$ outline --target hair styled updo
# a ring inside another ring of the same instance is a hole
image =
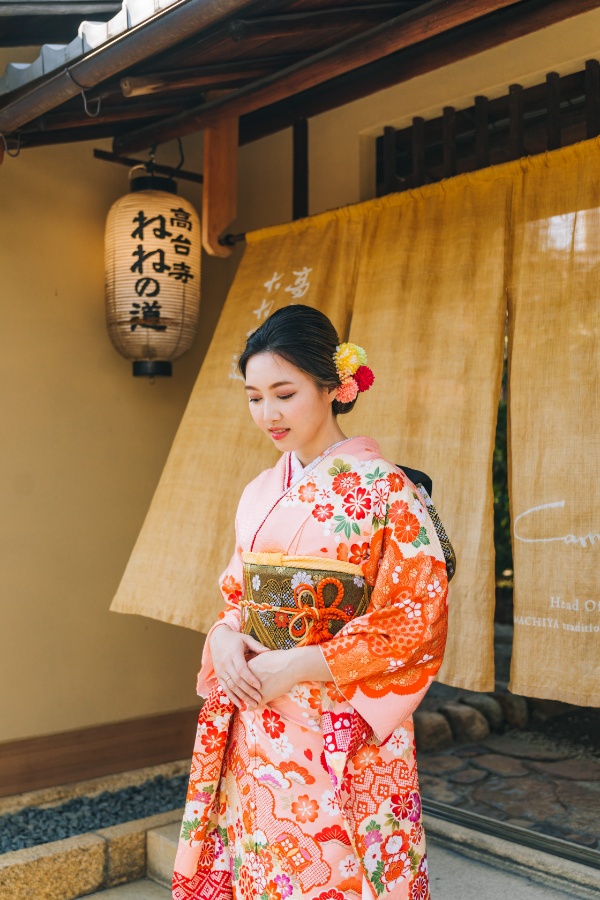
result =
[[[336,330],[328,317],[318,310],[303,304],[297,304],[284,307],[276,311],[263,322],[249,337],[238,362],[238,368],[245,379],[248,360],[254,355],[269,352],[280,356],[311,377],[317,386],[323,390],[338,387],[341,383],[333,358],[340,341]],[[356,401],[356,397],[352,402],[344,403],[334,400],[332,406],[334,416],[350,412]]]

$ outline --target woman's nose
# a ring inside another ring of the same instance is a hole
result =
[[[277,405],[265,399],[263,406],[263,414],[265,422],[269,423],[277,421],[281,418],[281,415],[277,406]]]

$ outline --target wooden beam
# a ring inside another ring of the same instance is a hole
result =
[[[480,53],[598,7],[598,0],[523,0],[515,7],[508,8],[487,16],[484,20],[465,24],[459,31],[437,35],[416,46],[410,47],[325,83],[243,116],[240,123],[240,140],[243,145],[292,126],[294,119],[301,115],[312,117],[343,105]]]
[[[457,27],[499,9],[513,5],[519,0],[452,0],[431,0],[411,12],[398,16],[367,32],[353,37],[306,60],[239,90],[230,97],[214,101],[164,121],[159,127],[143,128],[114,140],[114,152],[121,153],[134,151],[209,127],[222,118],[237,117],[309,88],[431,37]]]
[[[158,174],[176,178],[178,180],[184,180],[198,184],[202,184],[204,180],[202,174],[190,172],[182,169],[161,165],[154,163],[151,169]],[[105,161],[114,163],[128,167],[141,166],[147,166],[148,162],[144,160],[135,158],[118,156],[100,149],[94,149],[93,154],[94,158]]]
[[[547,122],[548,150],[560,148],[561,144],[560,98],[560,75],[555,72],[549,72],[546,77],[547,109]]]
[[[162,98],[160,104],[156,103],[152,106],[139,104],[133,105],[129,108],[109,106],[105,110],[101,107],[99,114],[93,118],[94,125],[114,124],[139,119],[155,119],[172,112],[174,103],[169,103],[166,98]],[[22,135],[43,131],[49,131],[69,129],[83,129],[90,125],[90,118],[78,113],[70,112],[47,113],[36,119],[21,130]],[[184,104],[177,104],[180,109],[184,108]]]
[[[587,138],[593,138],[600,134],[600,63],[594,59],[586,61],[585,76],[586,128]]]
[[[128,76],[120,80],[120,88],[123,95],[128,98],[158,93],[181,91],[199,88],[214,88],[214,84],[231,86],[231,82],[240,84],[246,81],[263,77],[271,72],[275,71],[287,62],[276,64],[266,64],[261,65],[245,60],[243,66],[226,64],[215,66],[206,66],[185,70],[172,71],[140,76]]]
[[[407,2],[377,4],[366,6],[342,7],[332,9],[315,10],[308,12],[289,13],[258,18],[236,19],[229,24],[229,31],[232,38],[237,41],[293,36],[304,33],[321,32],[326,29],[335,29],[353,27],[366,27],[390,18],[404,11],[415,9],[415,3]]]
[[[42,736],[0,743],[0,797],[89,779],[173,761],[191,756],[193,748],[198,711],[196,707],[185,710]]]
[[[231,224],[237,216],[237,188],[239,135],[237,118],[221,120],[205,130],[204,139],[204,180],[202,226],[202,244],[207,253],[213,256],[228,257],[233,252],[233,248],[219,243],[219,237]]]
[[[308,216],[309,212],[309,152],[308,123],[306,119],[299,119],[293,125],[293,202],[292,219],[296,220]]]

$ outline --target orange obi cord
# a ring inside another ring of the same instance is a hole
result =
[[[311,584],[301,583],[294,588],[294,597],[295,607],[287,606],[276,606],[266,603],[257,603],[247,598],[242,598],[239,605],[258,612],[270,611],[274,613],[275,622],[278,627],[286,627],[293,642],[298,646],[319,644],[331,638],[328,626],[330,621],[340,621],[345,624],[354,617],[338,607],[344,596],[344,586],[339,579],[329,576],[319,581],[316,590]],[[324,588],[329,584],[334,585],[337,591],[335,600],[327,607],[323,595]]]

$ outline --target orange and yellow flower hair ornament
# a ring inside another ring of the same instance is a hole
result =
[[[337,346],[336,351],[333,356],[335,366],[341,382],[341,386],[338,390],[337,399],[339,403],[350,403],[357,397],[358,393],[368,390],[374,382],[374,375],[372,371],[367,365],[367,356],[363,348],[353,343],[346,342]]]

